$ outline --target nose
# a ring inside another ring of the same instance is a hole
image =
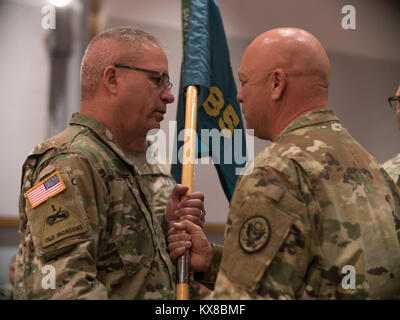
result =
[[[240,88],[237,94],[237,97],[236,98],[239,103],[242,103],[243,101],[242,93],[242,89]]]
[[[167,88],[163,90],[161,94],[161,99],[165,104],[169,104],[173,102],[174,102],[174,96],[170,88]]]

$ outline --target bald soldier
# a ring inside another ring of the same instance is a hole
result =
[[[67,129],[34,148],[23,166],[20,202],[20,228],[21,242],[18,250],[15,286],[15,299],[174,299],[175,270],[167,251],[166,241],[167,223],[180,218],[189,219],[201,226],[204,221],[203,193],[192,193],[179,202],[189,189],[181,185],[176,186],[167,166],[153,163],[155,159],[146,159],[146,134],[150,129],[159,128],[168,104],[174,101],[169,80],[167,58],[157,39],[142,30],[126,27],[105,31],[92,40],[85,53],[81,67],[81,89],[82,99],[80,112],[73,115]]]
[[[384,163],[383,166],[384,168],[389,174],[399,187],[400,187],[400,152],[398,155]],[[395,95],[388,98],[389,103],[391,108],[395,111],[396,111],[398,126],[400,129],[400,84]]]
[[[212,284],[215,280],[214,299],[387,299],[398,297],[400,293],[400,250],[399,241],[400,221],[397,195],[390,192],[393,183],[372,156],[343,128],[334,112],[328,106],[328,93],[330,70],[330,62],[320,42],[308,32],[291,28],[279,28],[263,33],[252,42],[244,53],[239,73],[241,85],[237,98],[241,103],[248,128],[253,128],[256,136],[273,143],[254,159],[254,169],[238,179],[232,200],[226,227],[222,260],[220,254],[221,248],[211,246],[200,228],[189,222],[180,222],[170,227],[168,240],[172,260],[176,259],[186,248],[191,246],[191,269],[202,273],[204,283]]]

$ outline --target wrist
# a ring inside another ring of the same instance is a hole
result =
[[[210,267],[213,256],[213,244],[214,243],[210,242],[208,244],[209,246],[206,255],[205,262],[202,272],[206,273]]]

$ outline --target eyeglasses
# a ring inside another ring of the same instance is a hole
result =
[[[157,78],[158,82],[157,84],[160,89],[167,89],[165,88],[171,89],[173,85],[174,84],[170,83],[168,74],[167,74],[163,72],[155,71],[141,68],[128,66],[126,65],[119,64],[115,64],[114,67],[119,68],[123,68],[128,69],[135,70],[152,74],[160,76]]]
[[[392,96],[388,98],[388,101],[391,108],[392,109],[395,111],[399,108],[400,100],[400,96]]]

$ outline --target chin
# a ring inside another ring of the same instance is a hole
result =
[[[161,125],[160,127],[160,122],[156,121],[155,121],[150,125],[148,127],[148,131],[155,129],[160,129]]]

